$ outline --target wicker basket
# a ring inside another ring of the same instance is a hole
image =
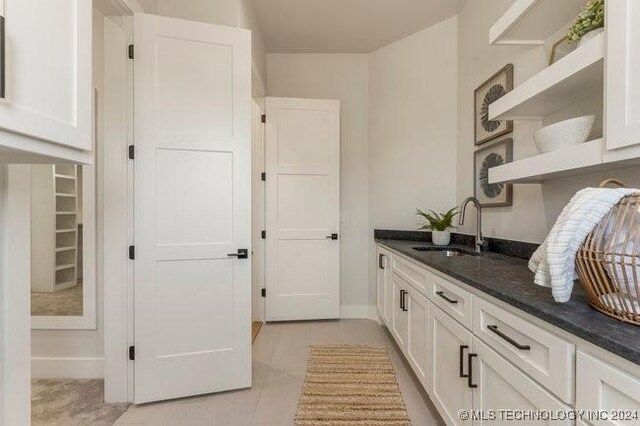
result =
[[[576,258],[576,267],[581,282],[586,291],[590,305],[607,315],[631,324],[640,325],[640,195],[625,196],[587,237],[578,251]],[[601,188],[611,183],[621,187],[625,186],[623,182],[614,179],[610,179],[600,183]]]

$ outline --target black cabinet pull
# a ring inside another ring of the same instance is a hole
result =
[[[456,300],[452,299],[445,295],[443,291],[437,291],[436,294],[447,301],[448,303],[452,304],[456,304],[459,302]]]
[[[520,344],[499,330],[497,325],[487,325],[487,328],[494,333],[515,347],[520,350],[529,350],[531,349],[529,345],[524,345]]]
[[[379,254],[379,269],[385,270],[384,262],[385,256],[384,254]]]
[[[473,358],[477,357],[477,354],[469,353],[468,358],[468,376],[467,374],[468,380],[468,387],[471,388],[477,388],[478,386],[479,385],[473,383],[473,361],[472,363]]]
[[[464,374],[464,351],[469,348],[468,345],[460,345],[459,356],[459,377],[464,378],[465,378],[469,376],[468,374]]]
[[[406,301],[406,297],[408,293],[407,291],[404,291],[403,298],[403,311],[408,311],[408,309]]]
[[[400,290],[400,307],[404,312],[404,290]]]

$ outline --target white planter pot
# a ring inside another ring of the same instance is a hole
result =
[[[441,246],[445,246],[449,244],[451,236],[450,231],[434,231],[436,230],[432,231],[432,241],[434,245]]]
[[[579,41],[578,40],[577,48],[579,48],[593,39],[600,34],[604,33],[604,28],[599,28],[594,30],[593,30],[583,35]]]

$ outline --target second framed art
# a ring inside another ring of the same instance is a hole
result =
[[[513,139],[507,138],[480,149],[475,152],[474,165],[474,194],[483,207],[493,207],[512,206],[512,201],[513,185],[502,183],[489,183],[489,169],[498,166],[511,162],[513,154]]]
[[[509,92],[513,89],[513,65],[509,63],[477,88],[474,93],[474,138],[476,146],[482,144],[513,131],[513,121],[508,120],[504,121],[489,119],[489,105]]]

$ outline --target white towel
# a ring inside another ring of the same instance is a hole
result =
[[[613,189],[601,188],[587,188],[578,192],[563,209],[555,224],[543,243],[532,256],[529,262],[529,267],[535,274],[535,283],[542,286],[551,287],[553,296],[556,301],[563,303],[569,300],[573,287],[573,282],[577,277],[575,271],[575,257],[580,246],[586,237],[618,202],[622,197],[638,192],[638,189],[617,188]]]

